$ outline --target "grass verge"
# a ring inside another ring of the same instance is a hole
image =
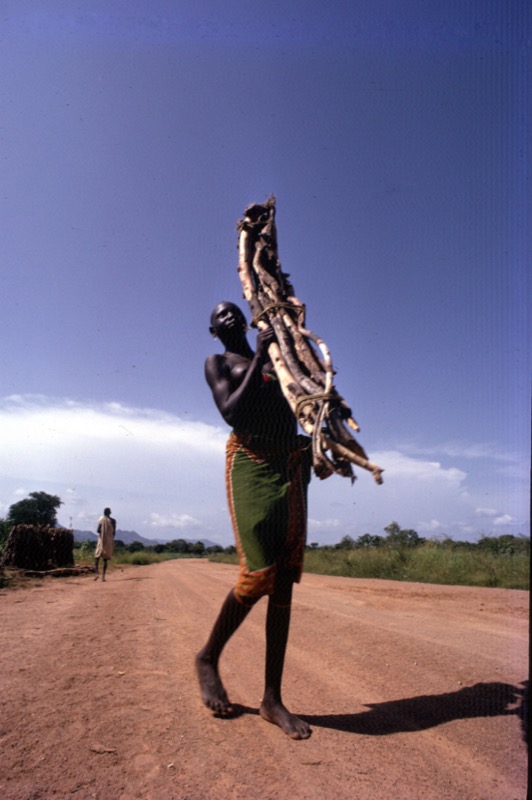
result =
[[[525,554],[500,555],[458,548],[443,548],[428,543],[420,547],[399,549],[377,548],[342,550],[319,548],[306,550],[304,572],[356,578],[384,579],[437,584],[495,587],[512,589],[529,590],[529,557]],[[239,561],[235,555],[218,554],[210,557],[212,561],[235,564]]]

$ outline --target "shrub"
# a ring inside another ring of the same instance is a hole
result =
[[[359,548],[352,550],[314,548],[306,551],[304,569],[308,572],[358,578],[388,579],[440,584],[486,586],[519,589],[529,589],[529,564],[527,555],[521,554],[502,556],[486,552],[480,553],[473,548],[457,546],[452,548],[448,546],[442,547],[431,541],[421,546],[398,548]]]

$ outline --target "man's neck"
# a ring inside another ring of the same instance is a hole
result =
[[[250,359],[254,357],[254,353],[246,339],[240,340],[233,341],[227,340],[223,342],[225,348],[225,355],[235,355],[243,358]]]

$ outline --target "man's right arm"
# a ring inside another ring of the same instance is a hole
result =
[[[229,426],[235,426],[245,409],[254,402],[253,395],[260,387],[261,359],[260,355],[256,353],[240,381],[235,386],[235,379],[232,375],[230,366],[225,357],[217,355],[207,357],[205,367],[205,375],[212,392],[216,404],[222,416]]]

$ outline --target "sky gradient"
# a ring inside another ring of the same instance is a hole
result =
[[[33,490],[61,496],[60,524],[93,529],[104,506],[110,505],[120,528],[159,538],[207,538],[227,545],[232,540],[223,484],[225,426],[216,409],[203,375],[204,357],[220,348],[208,333],[210,311],[219,300],[236,301],[248,315],[237,274],[236,223],[247,205],[276,194],[280,258],[307,310],[307,324],[328,343],[337,372],[337,389],[352,407],[367,455],[386,469],[381,488],[359,469],[355,486],[338,476],[310,484],[308,540],[329,543],[368,532],[379,534],[392,520],[423,535],[475,540],[482,534],[529,534],[530,416],[530,253],[529,109],[531,18],[527,2],[342,1],[310,5],[299,0],[269,3],[267,7],[224,2],[9,0],[2,5],[0,29],[2,284],[0,513]]]

